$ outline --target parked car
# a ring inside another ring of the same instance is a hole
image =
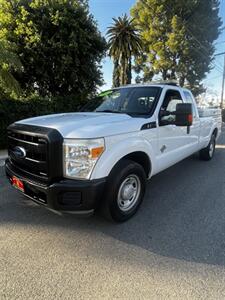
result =
[[[16,122],[8,127],[8,157],[5,164],[5,171],[12,185],[34,201],[55,210],[83,214],[89,214],[98,209],[106,216],[118,222],[126,221],[136,213],[142,202],[145,193],[146,183],[151,177],[191,155],[199,151],[201,160],[211,160],[214,155],[216,142],[221,132],[221,115],[200,117],[195,100],[190,90],[168,83],[161,84],[131,85],[117,88],[104,92],[90,102],[95,107],[93,112],[66,113],[37,117]]]

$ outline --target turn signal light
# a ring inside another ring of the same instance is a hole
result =
[[[104,147],[97,147],[99,148],[95,148],[91,149],[91,157],[93,158],[97,158],[103,153],[104,149]]]

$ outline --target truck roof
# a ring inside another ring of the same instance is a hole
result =
[[[148,87],[152,86],[157,87],[163,87],[167,86],[174,87],[184,90],[188,90],[187,88],[179,86],[177,83],[173,82],[147,82],[145,83],[131,84],[118,87],[119,88],[131,88],[138,87],[136,88],[141,87]]]

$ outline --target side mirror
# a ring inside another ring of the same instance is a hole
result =
[[[192,104],[188,103],[181,103],[183,104],[178,104],[176,105],[175,120],[175,125],[178,126],[185,126],[189,127],[192,125],[193,121],[193,115]]]

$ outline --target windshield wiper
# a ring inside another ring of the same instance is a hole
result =
[[[127,114],[132,115],[147,115],[148,117],[149,113],[150,112],[127,112]]]
[[[110,113],[121,113],[123,112],[112,110],[97,110],[96,112]]]
[[[149,115],[149,112],[132,112],[118,111],[112,110],[106,109],[108,110],[96,110],[96,112],[111,113],[123,114],[132,115],[141,115],[139,116],[144,115],[142,116],[146,115]]]

